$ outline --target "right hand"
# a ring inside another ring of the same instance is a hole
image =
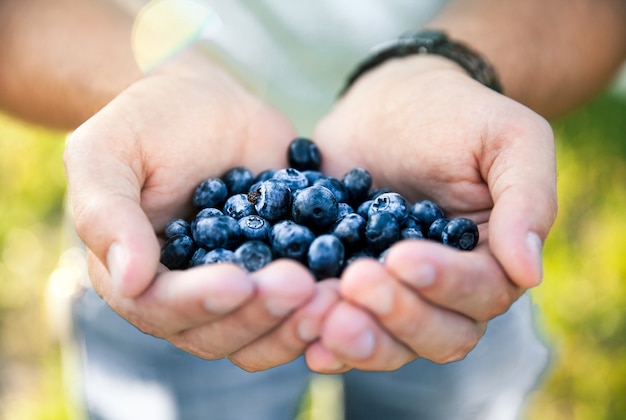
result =
[[[234,166],[245,166],[255,171],[286,166],[286,147],[296,132],[284,117],[252,95],[227,73],[204,58],[187,52],[152,74],[137,81],[76,130],[69,139],[64,157],[77,233],[87,246],[90,275],[94,288],[113,309],[144,332],[166,339],[184,350],[207,359],[229,357],[246,370],[257,370],[288,362],[302,353],[310,340],[315,338],[324,313],[338,298],[331,284],[316,289],[314,279],[303,266],[286,261],[277,262],[251,275],[230,265],[205,266],[183,271],[168,271],[159,266],[160,245],[157,235],[171,218],[192,216],[190,204],[194,188],[204,179],[219,176]],[[305,340],[297,334],[299,321],[307,322]]]

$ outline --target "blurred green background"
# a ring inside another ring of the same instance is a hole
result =
[[[602,95],[585,107],[554,123],[557,142],[560,203],[559,216],[545,248],[545,279],[543,284],[532,292],[542,312],[542,329],[553,350],[551,370],[532,397],[526,418],[544,420],[578,419],[583,420],[626,419],[626,248],[626,98],[611,91]],[[57,265],[64,240],[62,226],[65,185],[62,158],[65,134],[49,131],[0,115],[0,420],[64,420],[72,418],[72,411],[66,403],[56,322],[55,300],[50,298],[49,277]]]

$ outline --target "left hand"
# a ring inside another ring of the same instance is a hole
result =
[[[556,217],[556,184],[554,142],[551,127],[542,117],[518,103],[479,84],[455,64],[439,57],[417,56],[387,62],[365,74],[353,85],[332,111],[318,126],[313,138],[324,154],[324,171],[339,177],[351,167],[360,166],[370,171],[376,184],[394,189],[411,201],[427,198],[439,204],[450,217],[467,216],[478,223],[481,240],[472,252],[460,251],[429,241],[404,241],[392,247],[383,264],[372,260],[359,260],[346,270],[340,283],[341,302],[334,306],[325,320],[320,340],[306,351],[308,366],[320,372],[337,372],[353,368],[368,370],[394,370],[420,356],[441,363],[462,359],[479,341],[489,320],[502,313],[529,288],[539,284],[542,276],[541,247]]]

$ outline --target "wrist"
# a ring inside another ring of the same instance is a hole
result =
[[[444,32],[435,30],[427,30],[418,32],[405,34],[393,40],[387,41],[372,48],[368,56],[360,62],[348,78],[342,93],[346,91],[359,78],[389,60],[411,56],[431,55],[445,58],[463,68],[467,74],[480,83],[498,92],[502,92],[502,88],[495,70],[487,60],[479,53],[463,43],[449,39]]]

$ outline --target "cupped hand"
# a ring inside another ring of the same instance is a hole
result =
[[[481,240],[472,252],[456,250],[430,241],[404,241],[392,247],[383,264],[370,260],[358,261],[346,270],[340,283],[341,302],[332,309],[323,326],[321,340],[307,350],[307,360],[312,369],[327,372],[356,368],[368,370],[393,370],[420,356],[440,363],[461,359],[475,346],[484,332],[486,322],[505,311],[527,289],[540,283],[542,275],[541,248],[556,216],[556,184],[553,133],[545,119],[518,103],[479,84],[455,64],[439,57],[419,56],[390,61],[362,76],[346,93],[327,117],[321,121],[313,137],[324,153],[324,171],[339,176],[351,167],[361,166],[369,170],[377,186],[389,187],[404,194],[409,200],[430,199],[439,204],[450,217],[469,217],[478,223]]]
[[[256,370],[287,362],[301,354],[308,342],[316,337],[323,313],[337,298],[337,292],[327,287],[316,289],[312,276],[301,266],[288,262],[277,262],[254,274],[248,274],[236,267],[227,265],[199,267],[185,271],[168,271],[159,266],[160,245],[155,232],[161,232],[169,218],[190,216],[193,210],[189,208],[193,191],[202,180],[221,175],[233,166],[246,166],[254,172],[269,168],[286,166],[286,146],[295,136],[294,129],[285,118],[253,96],[225,71],[192,52],[188,52],[130,86],[70,136],[64,157],[77,232],[88,248],[90,275],[95,289],[113,309],[144,332],[167,339],[179,347],[201,357],[212,359],[229,356],[245,369]],[[307,327],[299,330],[296,325],[303,318],[307,319]]]

